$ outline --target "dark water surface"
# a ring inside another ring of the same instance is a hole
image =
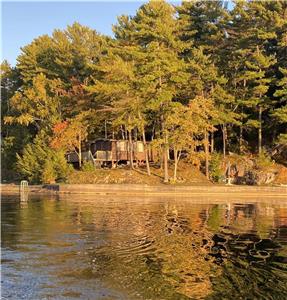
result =
[[[192,197],[189,199],[155,198],[120,198],[113,196],[78,196],[68,197],[34,196],[29,198],[27,202],[20,202],[18,196],[2,196],[2,299],[176,299],[287,299],[287,200],[282,198],[247,198],[213,197]]]

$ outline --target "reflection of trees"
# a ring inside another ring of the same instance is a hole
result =
[[[101,274],[115,285],[124,286],[133,291],[137,291],[141,297],[156,299],[160,297],[168,299],[200,298],[205,297],[217,299],[232,298],[235,294],[248,299],[249,294],[259,298],[265,293],[270,293],[273,288],[282,289],[277,291],[278,296],[284,296],[285,291],[283,285],[283,272],[276,266],[283,261],[276,243],[276,237],[271,235],[276,215],[269,209],[265,210],[264,206],[250,204],[246,205],[185,205],[167,203],[163,209],[162,205],[156,204],[149,206],[149,210],[143,213],[142,208],[138,206],[126,207],[124,211],[117,211],[116,215],[106,213],[104,218],[110,232],[125,230],[125,236],[117,245],[110,248],[103,247],[90,253],[93,264],[93,274]]]
[[[275,240],[269,239],[261,239],[257,234],[245,234],[237,235],[220,233],[213,236],[213,245],[210,250],[209,255],[211,260],[222,267],[222,272],[220,276],[212,280],[214,293],[207,299],[231,299],[235,294],[240,299],[283,299],[287,297],[286,278],[287,262],[282,262],[282,257],[279,253],[281,247]]]
[[[97,199],[97,203],[81,203],[81,212],[74,209],[71,215],[77,223],[80,231],[84,233],[85,249],[89,263],[84,270],[79,269],[65,270],[57,274],[61,276],[99,278],[113,287],[119,290],[123,289],[130,294],[132,299],[140,298],[157,299],[187,299],[191,294],[195,296],[199,294],[205,295],[210,291],[200,290],[200,286],[210,286],[208,276],[209,268],[202,268],[202,264],[209,265],[198,252],[200,248],[200,237],[196,249],[192,244],[192,229],[196,232],[193,237],[198,236],[203,225],[201,214],[203,214],[202,206],[192,209],[192,216],[185,217],[176,211],[186,209],[179,206],[171,206],[162,201],[148,204],[147,208],[141,203],[122,202],[121,204],[111,202],[107,204],[105,200]],[[56,260],[63,256],[57,255]],[[184,245],[185,250],[181,249]],[[189,261],[186,265],[185,261]]]
[[[201,247],[203,239],[208,244],[211,236],[205,227],[207,221],[209,205],[193,205],[189,208],[190,214],[183,216],[182,213],[186,208],[177,209],[173,206],[166,216],[166,223],[165,228],[168,235],[164,235],[159,238],[159,244],[164,253],[165,258],[162,271],[165,276],[167,281],[181,294],[192,298],[201,298],[206,296],[212,291],[212,287],[210,277],[218,273],[218,267],[205,260],[206,252],[205,248]]]
[[[209,240],[209,234],[204,228],[207,215],[207,205],[188,205],[188,210],[181,205],[159,204],[149,205],[149,210],[144,212],[141,205],[126,206],[123,212],[105,214],[101,221],[108,225],[109,231],[119,233],[114,244],[99,247],[89,252],[94,275],[100,276],[118,288],[123,286],[132,291],[137,291],[138,296],[149,299],[176,299],[203,298],[212,291],[210,276],[215,276],[219,268],[205,259],[207,252],[201,245],[203,239]],[[124,235],[122,241],[120,235],[123,231]],[[186,214],[181,213],[186,210]]]
[[[19,208],[20,204],[18,199],[15,199],[15,196],[7,196],[3,197],[2,195],[1,204],[1,239],[2,247],[4,248],[8,248],[13,249],[17,243],[19,237],[17,228],[19,227],[19,215],[20,211]]]
[[[222,272],[220,276],[212,280],[214,292],[206,298],[211,299],[232,299],[236,294],[239,299],[285,299],[287,296],[287,281],[286,272],[287,268],[286,251],[286,246],[282,246],[278,243],[282,231],[280,228],[274,229],[274,220],[277,219],[273,209],[265,204],[259,204],[253,207],[250,205],[234,205],[231,209],[231,221],[229,226],[222,226],[220,231],[214,234],[212,238],[213,244],[210,248],[208,256],[214,263],[222,267]],[[285,245],[287,240],[285,237]]]
[[[282,208],[274,207],[267,204],[222,204],[196,203],[164,199],[110,199],[98,197],[86,201],[82,198],[52,201],[50,197],[40,197],[27,203],[25,207],[14,210],[12,206],[4,209],[17,214],[10,221],[15,223],[18,235],[13,236],[13,230],[4,232],[5,243],[12,246],[19,243],[30,241],[30,247],[36,249],[41,242],[46,246],[39,250],[35,265],[49,269],[54,277],[58,278],[59,283],[71,287],[82,280],[92,280],[103,282],[108,286],[123,292],[132,299],[196,299],[200,298],[215,299],[230,299],[234,298],[251,299],[267,297],[271,298],[271,291],[279,299],[286,297],[286,288],[283,275],[286,274],[286,244],[287,239],[286,222],[287,211]]]

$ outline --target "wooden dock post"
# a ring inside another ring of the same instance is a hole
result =
[[[22,202],[26,202],[28,199],[28,181],[24,180],[23,179],[20,183],[20,201]]]

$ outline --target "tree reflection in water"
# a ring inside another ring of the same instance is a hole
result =
[[[32,281],[30,288],[35,291],[30,298],[61,297],[69,297],[84,299],[102,299],[99,291],[105,290],[106,294],[112,298],[137,299],[287,299],[287,203],[271,204],[264,202],[246,203],[246,201],[230,202],[183,200],[153,198],[115,199],[111,198],[77,199],[39,197],[35,199],[30,199],[24,207],[8,200],[2,203],[2,236],[4,261],[2,291],[7,296],[16,291],[23,294],[23,287],[18,280],[6,282],[13,272],[25,279],[27,267]],[[35,284],[33,277],[38,279],[39,285]]]
[[[236,298],[241,299],[287,299],[287,251],[286,247],[287,239],[286,213],[283,219],[274,213],[274,209],[260,205],[252,205],[236,205],[232,207],[231,217],[232,219],[228,226],[222,226],[219,231],[212,236],[212,245],[209,249],[206,259],[222,267],[221,276],[217,277],[212,280],[213,292],[207,299],[230,299],[237,295]],[[259,211],[266,209],[264,216],[260,215]],[[275,222],[279,223],[275,229],[274,226]]]

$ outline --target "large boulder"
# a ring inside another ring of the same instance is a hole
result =
[[[266,171],[250,170],[246,172],[244,176],[245,182],[245,184],[252,185],[262,185],[269,184],[275,181],[277,172],[272,170],[267,172]]]
[[[271,161],[265,160],[264,163],[260,162],[257,157],[247,156],[229,155],[226,159],[224,166],[225,177],[230,178],[230,182],[234,184],[259,185],[271,184],[275,181],[278,173],[278,167],[275,163]]]
[[[281,144],[277,145],[272,149],[270,151],[272,159],[276,160],[275,161],[280,163],[286,166],[287,166],[287,145],[285,144]]]

